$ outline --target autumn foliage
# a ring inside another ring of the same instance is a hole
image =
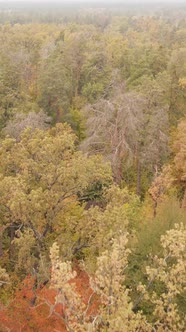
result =
[[[0,311],[0,331],[5,332],[3,331],[11,330],[15,332],[25,331],[28,332],[34,331],[49,332],[57,330],[61,332],[66,332],[67,330],[62,318],[65,314],[63,305],[59,303],[56,303],[55,298],[57,294],[57,290],[51,288],[46,285],[39,285],[36,289],[35,284],[35,280],[32,276],[27,276],[20,285],[18,285],[13,297],[6,306],[1,304]],[[73,281],[78,296],[80,296],[83,303],[88,306],[87,316],[96,315],[99,305],[98,296],[91,297],[91,301],[88,305],[88,303],[93,292],[89,283],[89,278],[86,272],[82,271],[79,267],[77,263],[75,263],[74,268],[77,274]]]
[[[29,6],[4,1],[0,1],[0,259],[0,332],[186,332],[186,290],[186,258],[185,254],[186,234],[186,122],[185,114],[186,96],[186,32],[185,7],[175,4],[142,6],[127,4],[108,8],[110,1],[100,8],[98,3],[90,9],[88,3],[79,10],[77,5],[67,7],[56,3],[39,5],[34,1],[36,9],[28,10]]]

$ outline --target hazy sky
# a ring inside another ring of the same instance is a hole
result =
[[[74,2],[87,2],[85,3],[94,2],[117,2],[124,3],[137,2],[137,3],[141,2],[145,2],[149,3],[156,2],[160,3],[163,2],[184,2],[184,0],[0,0],[0,2],[59,2],[63,3]]]
[[[183,3],[186,1],[184,0],[0,0],[1,4],[2,2],[7,3],[16,2],[20,2],[27,3],[25,2],[43,3],[47,2],[60,3],[79,3],[77,2],[86,3],[94,3],[92,2],[99,3],[139,3],[175,3]]]

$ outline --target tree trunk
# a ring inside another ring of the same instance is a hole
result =
[[[14,252],[14,246],[13,242],[15,235],[15,225],[11,225],[10,228],[10,238],[9,253],[9,259],[12,260]]]
[[[181,205],[182,208],[186,208],[186,188],[185,186],[183,199]]]
[[[3,256],[3,242],[2,244],[3,238],[3,234],[0,234],[0,257]]]
[[[154,201],[153,204],[153,216],[155,219],[157,212],[157,201]]]
[[[62,112],[60,108],[61,107],[57,107],[56,114],[56,118],[55,119],[56,123],[59,123],[60,121],[61,116]]]
[[[136,184],[136,193],[139,197],[141,193],[141,166],[138,156],[137,159],[137,169]]]
[[[81,72],[79,68],[78,68],[76,73],[75,86],[74,96],[77,97],[79,94],[79,88],[80,74]]]

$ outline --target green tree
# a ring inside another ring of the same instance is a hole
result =
[[[19,142],[9,138],[5,139],[1,145],[1,162],[0,166],[1,172],[1,226],[4,232],[6,228],[11,231],[10,246],[10,253],[14,254],[11,248],[13,244],[12,240],[17,236],[16,231],[23,232],[23,237],[31,233],[35,240],[35,247],[33,254],[37,259],[41,252],[45,253],[47,245],[47,239],[54,231],[63,216],[64,211],[67,207],[72,208],[72,202],[76,202],[78,199],[77,195],[83,194],[84,190],[93,182],[100,181],[107,182],[111,180],[109,165],[103,164],[101,157],[95,156],[89,158],[75,149],[75,137],[70,128],[65,123],[45,131],[38,129],[34,131],[28,128],[23,133]],[[32,233],[25,232],[26,228]],[[20,242],[26,243],[24,240]],[[31,240],[31,247],[33,245]]]

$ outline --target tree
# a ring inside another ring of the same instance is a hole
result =
[[[102,153],[107,159],[111,161],[112,169],[115,181],[118,182],[122,179],[122,164],[125,157],[133,158],[139,139],[139,129],[142,125],[144,102],[144,98],[137,94],[132,92],[124,93],[124,88],[122,84],[119,89],[115,88],[111,100],[103,99],[99,100],[98,102],[92,105],[88,105],[84,110],[87,114],[87,137],[82,144],[82,148],[88,151],[92,151],[94,153]]]
[[[15,236],[19,237],[19,232],[23,233],[20,244],[29,243],[33,259],[36,262],[41,255],[46,253],[47,242],[47,238],[56,229],[58,224],[63,217],[63,210],[68,210],[67,207],[72,208],[72,203],[78,201],[77,195],[83,194],[84,189],[91,183],[98,181],[105,183],[111,180],[109,165],[103,164],[101,157],[98,156],[88,157],[75,149],[75,136],[67,125],[59,124],[55,127],[44,131],[39,129],[33,130],[28,128],[22,134],[19,142],[9,138],[5,139],[1,145],[1,161],[0,165],[1,173],[1,203],[1,227],[4,233],[6,229],[10,231],[10,245],[9,252],[13,254],[12,246]],[[23,241],[23,237],[30,235],[35,241],[34,246],[32,241]],[[31,263],[30,269],[34,268]]]
[[[21,134],[24,129],[28,127],[32,128],[34,130],[37,128],[43,129],[48,127],[50,123],[51,119],[51,118],[46,115],[43,111],[39,111],[38,113],[34,112],[29,112],[28,114],[20,113],[15,113],[14,118],[9,120],[6,125],[3,131],[5,134],[17,140],[19,140]]]
[[[111,161],[113,174],[115,181],[119,183],[123,179],[125,179],[125,172],[133,165],[135,172],[135,180],[136,194],[141,195],[141,176],[144,169],[149,172],[151,178],[154,173],[160,168],[168,153],[167,148],[167,136],[168,122],[167,109],[162,98],[163,93],[161,88],[157,87],[157,83],[153,82],[147,78],[146,85],[146,92],[141,89],[140,92],[126,92],[124,85],[120,80],[119,86],[117,79],[112,87],[109,98],[101,99],[92,105],[88,105],[84,108],[83,113],[87,118],[87,126],[86,137],[81,146],[84,150],[93,153],[98,152],[103,154],[105,158]]]
[[[185,48],[181,48],[173,51],[170,60],[168,64],[168,68],[171,78],[171,84],[170,105],[169,109],[171,125],[176,126],[176,122],[185,115],[185,101],[186,99],[185,88],[181,88],[180,81],[181,80],[185,77],[186,73],[186,69],[185,60],[186,49]]]
[[[175,139],[173,145],[173,151],[175,155],[173,162],[173,168],[172,170],[173,176],[181,188],[183,195],[182,206],[186,208],[186,119],[184,118],[179,122]]]
[[[54,243],[50,250],[50,256],[52,264],[51,283],[51,287],[55,289],[57,292],[55,299],[55,304],[61,304],[62,308],[64,314],[61,315],[61,319],[62,319],[66,327],[67,331],[72,332],[78,331],[83,332],[87,331],[86,323],[85,319],[86,317],[86,313],[88,309],[83,302],[80,295],[77,293],[74,281],[74,279],[77,275],[75,271],[72,270],[71,262],[67,261],[65,262],[61,262],[59,256],[59,249],[58,244]]]
[[[141,291],[141,295],[134,305],[135,309],[143,298],[154,305],[152,314],[154,318],[154,323],[152,319],[152,325],[155,330],[159,332],[165,329],[172,331],[185,331],[185,317],[182,317],[179,311],[178,312],[177,298],[180,294],[184,294],[185,290],[185,282],[186,274],[185,261],[186,257],[185,254],[186,232],[184,225],[183,224],[174,226],[176,227],[168,231],[161,238],[161,244],[163,248],[163,252],[164,256],[162,257],[154,256],[154,267],[147,267],[146,270],[148,277],[148,283],[146,286],[140,285],[138,289]],[[151,293],[150,288],[155,281],[158,281],[163,284],[162,290],[160,294],[156,290]]]
[[[154,180],[153,180],[149,189],[148,192],[150,195],[152,199],[154,204],[153,207],[153,214],[155,218],[156,216],[158,203],[161,198],[162,200],[162,197],[174,183],[174,179],[172,175],[171,174],[171,170],[172,172],[170,165],[169,166],[165,166],[162,170],[160,174],[155,176]]]
[[[40,107],[46,110],[50,116],[52,115],[55,122],[60,122],[62,118],[69,110],[73,95],[73,91],[72,74],[71,69],[67,62],[63,53],[65,51],[55,48],[53,52],[44,60],[40,68],[38,78],[39,91],[38,96],[38,103]]]
[[[107,91],[112,73],[112,68],[109,64],[108,58],[105,49],[105,43],[103,37],[98,34],[94,34],[92,38],[87,45],[87,50],[86,57],[83,64],[82,68],[81,77],[81,94],[86,98],[88,102],[93,103],[97,101],[102,95],[107,94]]]

